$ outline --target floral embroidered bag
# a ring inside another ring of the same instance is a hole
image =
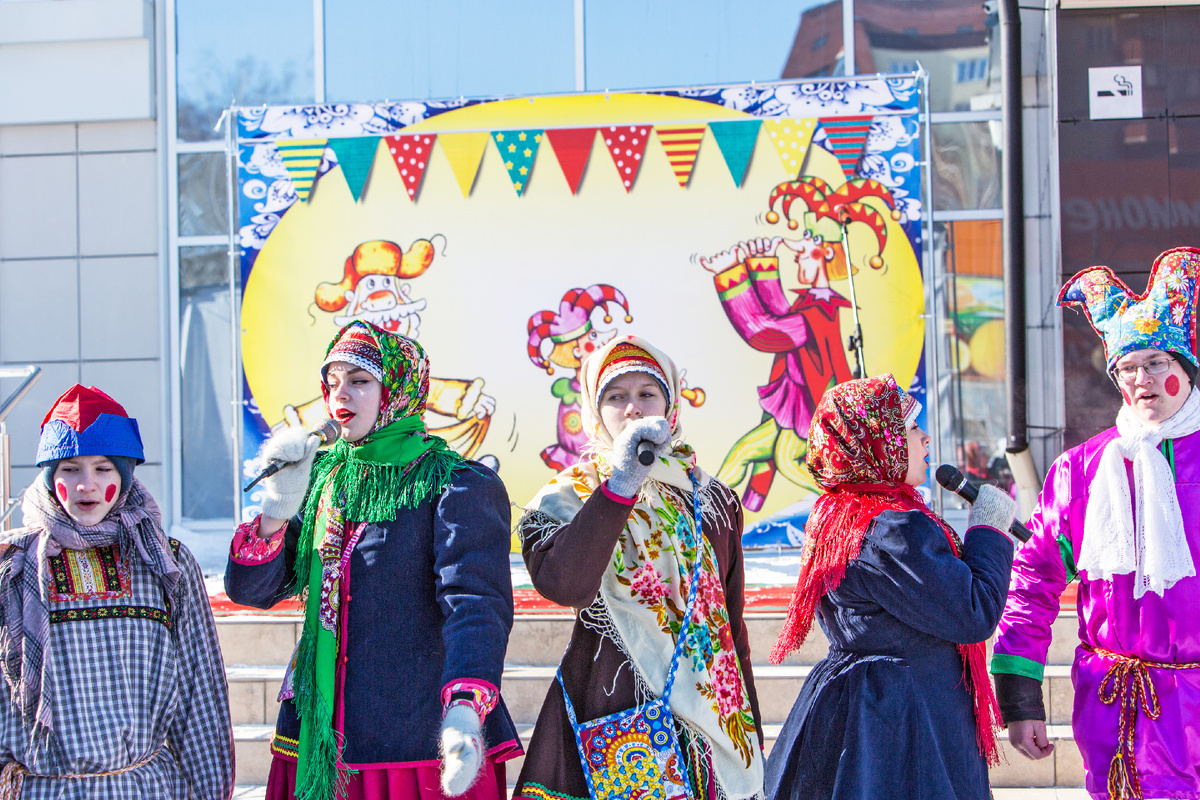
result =
[[[669,699],[677,668],[687,637],[687,627],[691,625],[702,562],[698,556],[690,578],[688,599],[676,645],[668,671],[662,697],[650,702],[588,722],[579,723],[559,669],[557,677],[563,692],[568,717],[574,732],[590,796],[594,800],[695,800],[685,771],[683,756],[674,725]],[[701,528],[699,487],[696,478],[692,475],[695,530],[699,535]],[[684,537],[691,538],[681,517],[680,532]]]

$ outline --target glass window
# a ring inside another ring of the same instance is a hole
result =
[[[325,0],[326,97],[331,101],[352,102],[406,99],[534,94],[573,91],[575,86],[574,4],[560,0],[526,0],[518,6],[474,0],[444,0],[434,3],[411,0]]]
[[[823,51],[841,52],[841,2],[824,5],[836,19],[823,19],[817,23],[802,22],[816,2],[803,0],[799,3],[776,0],[664,0],[652,3],[645,0],[593,0],[585,3],[586,81],[588,90],[658,87],[773,80],[793,76],[791,61],[798,60],[807,66],[813,54],[812,44],[823,35],[831,34]]]
[[[920,62],[930,74],[930,103],[933,112],[980,110],[1000,107],[1000,90],[998,17],[985,11],[980,0],[927,0],[917,3],[910,0],[854,0],[856,63],[859,73],[872,73],[884,70],[893,63]]]
[[[179,236],[220,235],[228,233],[226,157],[223,152],[215,153],[187,153],[179,155],[178,191],[179,195]]]
[[[940,328],[950,333],[931,344],[937,348],[939,402],[938,434],[943,460],[956,465],[974,485],[989,483],[1008,490],[1013,482],[1005,456],[1006,435],[1005,340],[1000,220],[934,223],[934,251],[937,306]],[[943,501],[962,503],[946,495]]]
[[[213,129],[223,109],[235,101],[241,105],[304,103],[313,101],[313,23],[312,0],[176,0],[177,139],[199,141],[221,138]]]
[[[235,476],[233,458],[233,392],[228,254],[226,246],[180,247],[180,348],[182,437],[182,516],[188,520],[232,519],[234,515]]]
[[[1000,121],[982,122],[942,123],[931,126],[934,169],[933,178],[933,206],[935,210],[959,210],[996,208],[1001,205],[1001,179]]]

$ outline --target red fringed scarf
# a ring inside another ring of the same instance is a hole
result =
[[[939,524],[956,556],[960,555],[962,542],[952,528],[929,508],[914,488],[903,482],[908,463],[903,413],[900,409],[905,397],[890,375],[839,384],[824,395],[813,417],[806,460],[815,477],[828,491],[816,501],[806,525],[804,559],[783,628],[770,656],[771,664],[779,664],[791,652],[801,646],[810,633],[819,599],[839,586],[849,562],[857,558],[869,525],[883,510],[919,510]],[[1000,724],[1000,712],[986,667],[986,642],[957,645],[964,664],[964,681],[973,699],[979,749],[990,767],[1000,763],[996,734]]]

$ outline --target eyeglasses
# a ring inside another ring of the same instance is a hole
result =
[[[1158,375],[1166,372],[1170,369],[1173,359],[1167,358],[1156,358],[1139,365],[1129,365],[1113,368],[1113,374],[1123,381],[1130,382],[1134,381],[1139,370],[1144,370],[1147,375]]]

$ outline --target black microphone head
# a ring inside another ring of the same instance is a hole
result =
[[[935,479],[939,485],[951,491],[954,491],[965,482],[965,478],[957,468],[949,464],[942,464],[935,470]]]
[[[339,424],[331,418],[327,418],[322,421],[311,429],[310,433],[320,436],[323,444],[329,444],[335,441],[341,434],[341,428]]]

